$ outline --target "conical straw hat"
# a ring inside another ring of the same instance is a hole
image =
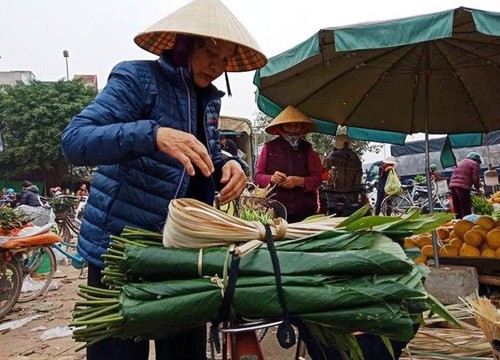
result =
[[[154,54],[159,55],[165,50],[172,49],[178,33],[210,37],[231,42],[238,45],[235,54],[229,61],[226,71],[231,72],[249,71],[261,68],[267,63],[267,59],[254,39],[247,30],[220,0],[195,0],[155,23],[146,30],[138,34],[134,39],[135,43],[140,47]]]
[[[265,129],[266,132],[273,135],[279,135],[279,126],[286,123],[302,123],[302,129],[301,134],[309,133],[316,130],[317,126],[313,123],[309,117],[292,106],[289,106],[283,110]]]

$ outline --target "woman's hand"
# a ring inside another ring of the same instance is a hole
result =
[[[214,166],[206,148],[194,135],[175,129],[164,127],[160,127],[157,132],[156,141],[159,150],[167,154],[176,160],[180,161],[190,176],[194,176],[195,172],[194,165],[198,167],[205,177],[209,177],[214,171]]]
[[[246,187],[247,183],[247,179],[245,174],[238,162],[234,160],[230,160],[223,166],[222,171],[221,184],[225,184],[225,185],[220,192],[220,203],[223,204],[227,203],[237,198],[242,192]]]
[[[289,176],[285,178],[285,180],[280,183],[279,186],[284,188],[287,189],[292,189],[296,187],[303,187],[304,185],[304,179],[303,177],[295,176]]]
[[[279,184],[286,179],[286,174],[278,171],[274,171],[276,172],[271,176],[271,183],[274,184]]]

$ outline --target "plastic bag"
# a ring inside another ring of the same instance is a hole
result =
[[[22,229],[17,233],[16,237],[27,237],[36,235],[44,233],[50,231],[52,226],[56,223],[52,222],[43,226],[39,226],[35,225],[26,227]]]
[[[24,278],[21,290],[22,293],[38,291],[45,285],[46,281],[45,279],[38,281],[34,279],[28,274]],[[51,281],[51,282],[46,290],[49,291],[53,290],[57,290],[59,287],[58,283],[55,281]]]
[[[440,196],[441,195],[448,193],[449,191],[447,180],[439,180],[435,182],[437,187],[437,192]]]
[[[67,337],[72,336],[73,332],[75,328],[73,327],[63,326],[59,326],[54,328],[46,330],[41,334],[39,338],[43,341],[49,340],[54,338]]]
[[[401,191],[401,184],[399,179],[394,169],[390,169],[387,178],[384,190],[387,195],[395,195],[400,193]]]
[[[25,205],[21,205],[16,208],[16,212],[21,212],[25,214],[30,220],[34,225],[42,227],[50,223],[55,223],[55,215],[52,209],[41,206],[36,207]]]
[[[33,316],[26,317],[22,319],[18,320],[11,321],[4,323],[0,324],[0,331],[3,331],[8,329],[13,330],[21,327],[32,321],[41,317],[43,316],[41,315],[31,315]]]

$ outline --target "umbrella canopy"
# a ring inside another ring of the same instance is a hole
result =
[[[402,143],[406,134],[425,132],[426,144],[426,169],[430,167],[428,143],[429,134],[449,134],[486,133],[500,129],[500,102],[497,98],[500,91],[500,14],[464,8],[403,19],[350,27],[323,29],[306,41],[289,50],[270,59],[267,65],[255,73],[254,82],[258,89],[257,102],[260,110],[274,117],[278,109],[292,105],[317,121],[320,132],[330,123],[349,127],[348,133],[352,138],[383,142]],[[430,211],[432,211],[431,185],[429,179],[427,183]],[[435,251],[436,266],[440,266],[438,256]],[[435,234],[432,241],[437,249],[437,240]]]
[[[321,132],[331,132],[335,125],[349,126],[349,134],[352,138],[402,144],[406,135],[415,133],[440,134],[486,133],[500,128],[500,43],[500,14],[470,9],[460,8],[454,10],[404,19],[352,27],[321,30],[311,38],[291,49],[270,59],[268,65],[255,73],[254,82],[258,89],[257,104],[262,111],[274,117],[281,108],[292,105],[316,120]]]

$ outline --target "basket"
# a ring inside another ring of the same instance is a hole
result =
[[[287,218],[287,212],[285,207],[282,203],[272,199],[269,197],[261,198],[263,197],[244,196],[240,196],[238,203],[238,208],[242,206],[255,207],[261,207],[264,213],[267,209],[271,209],[274,214],[273,218],[274,217],[278,217],[282,218],[286,220]]]

